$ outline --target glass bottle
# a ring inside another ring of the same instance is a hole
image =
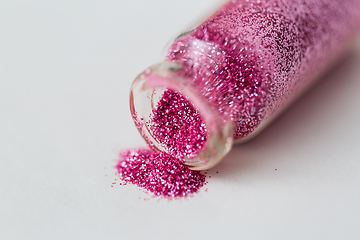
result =
[[[273,120],[283,110],[303,92],[348,49],[360,26],[360,0],[335,0],[331,1],[321,0],[299,0],[289,1],[269,0],[265,1],[253,0],[233,0],[220,7],[216,12],[196,27],[180,35],[170,47],[164,62],[151,66],[138,76],[132,84],[130,96],[130,108],[135,123],[143,137],[154,150],[169,152],[168,148],[153,134],[151,118],[164,92],[168,89],[178,92],[188,100],[198,111],[206,126],[207,132],[207,140],[203,147],[195,154],[184,156],[186,163],[191,169],[202,170],[207,169],[218,163],[230,150],[233,144],[251,139]]]

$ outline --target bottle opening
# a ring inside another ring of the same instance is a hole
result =
[[[207,140],[207,128],[201,116],[195,107],[180,92],[176,92],[170,89],[165,90],[161,89],[160,95],[155,89],[151,97],[152,113],[148,122],[146,122],[149,132],[157,142],[161,145],[172,155],[178,158],[192,158],[196,156],[199,151],[203,148]]]
[[[220,161],[222,158],[231,148],[233,140],[233,128],[232,123],[221,118],[221,116],[201,95],[191,83],[190,79],[185,79],[176,74],[183,66],[173,63],[166,62],[153,66],[147,69],[135,79],[131,89],[130,98],[130,108],[134,121],[142,136],[154,150],[166,152],[180,159],[184,159],[186,164],[191,168],[195,170],[202,170],[210,168]]]

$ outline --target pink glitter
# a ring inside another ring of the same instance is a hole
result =
[[[156,108],[153,112],[152,125],[151,129],[156,139],[166,146],[170,154],[178,158],[183,158],[185,155],[190,157],[196,155],[203,146],[207,139],[205,123],[203,121],[195,108],[182,96],[178,93],[170,90],[166,90],[163,95]]]
[[[194,30],[180,36],[170,48],[166,60],[178,63],[183,66],[182,76],[209,101],[209,105],[215,106],[221,114],[230,118],[233,122],[235,139],[245,137],[256,129],[260,123],[274,115],[280,109],[288,104],[307,86],[337,59],[342,52],[348,47],[358,31],[360,26],[360,0],[294,0],[290,1],[278,0],[233,0],[226,4]]]
[[[120,154],[120,160],[117,166],[119,177],[125,182],[134,184],[140,187],[142,187],[158,196],[162,196],[171,198],[189,196],[187,195],[195,193],[204,185],[205,177],[201,172],[189,170],[182,162],[168,154],[163,152],[155,152],[151,150],[129,150],[131,151],[126,151]]]

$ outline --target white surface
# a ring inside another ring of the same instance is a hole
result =
[[[117,154],[121,149],[145,146],[133,123],[128,109],[128,94],[131,82],[137,74],[148,66],[161,60],[160,56],[167,42],[203,13],[203,9],[218,1],[200,0],[172,1],[161,0],[143,1],[10,1],[0,0],[0,239],[241,239],[360,239],[360,127],[360,47],[275,122],[251,142],[235,147],[222,163],[210,171],[208,193],[204,188],[195,197],[170,202],[153,198],[132,186],[110,186],[114,179]]]

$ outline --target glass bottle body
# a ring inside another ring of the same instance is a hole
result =
[[[298,96],[347,49],[360,26],[360,0],[339,1],[311,0],[285,2],[276,0],[262,1],[234,0],[226,4],[192,31],[181,35],[170,47],[164,63],[152,67],[144,71],[134,82],[130,98],[130,104],[135,122],[144,138],[157,150],[170,151],[154,134],[150,126],[153,112],[161,98],[161,94],[167,89],[171,89],[184,95],[199,112],[207,128],[207,141],[197,153],[185,156],[186,162],[195,169],[205,169],[213,166],[230,150],[233,141],[244,141],[254,136]],[[159,94],[154,97],[154,90]]]

